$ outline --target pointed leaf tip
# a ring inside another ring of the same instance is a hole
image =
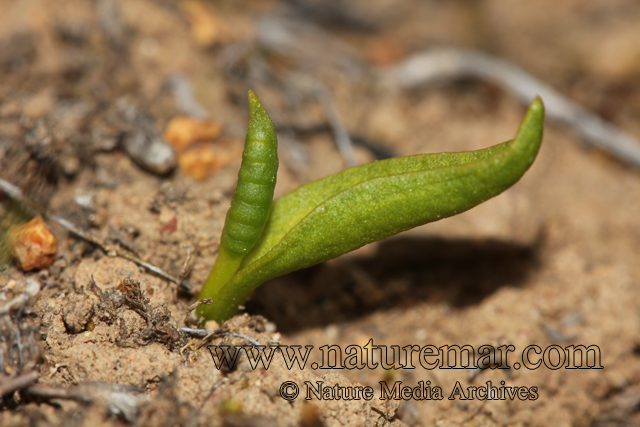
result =
[[[253,132],[268,130],[275,132],[273,124],[262,104],[260,99],[252,90],[248,90],[248,97],[250,109],[250,121],[247,135],[253,134]]]

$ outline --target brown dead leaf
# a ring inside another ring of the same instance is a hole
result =
[[[162,234],[166,233],[171,234],[177,231],[177,217],[174,216],[165,224],[161,227],[160,232]]]

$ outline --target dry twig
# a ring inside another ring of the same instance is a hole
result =
[[[229,335],[247,340],[249,342],[255,346],[263,346],[258,341],[254,339],[243,334],[228,331],[221,328],[216,330],[198,329],[188,328],[182,327],[181,331],[189,335],[199,338],[203,338],[203,345],[210,339],[214,337],[220,337]]]
[[[38,373],[35,371],[31,371],[27,373],[20,375],[16,377],[5,377],[0,379],[0,397],[5,395],[27,387],[38,380]]]
[[[291,73],[286,80],[286,84],[292,85],[296,91],[310,95],[317,99],[323,109],[337,146],[340,153],[347,167],[351,167],[357,165],[352,141],[346,126],[336,105],[332,94],[329,88],[319,80],[309,75],[303,74]]]
[[[139,408],[151,400],[148,396],[141,394],[144,390],[131,386],[125,386],[121,385],[96,382],[86,382],[66,389],[53,387],[39,386],[31,386],[27,390],[30,395],[49,400],[54,399],[62,399],[73,400],[85,404],[100,402],[106,405],[110,413],[122,416],[127,422],[135,422]]]
[[[345,162],[347,167],[357,166],[353,144],[347,129],[337,108],[330,90],[325,85],[318,83],[314,94],[322,106],[330,126],[333,132],[335,140],[341,155]]]
[[[122,251],[106,244],[95,236],[88,232],[86,232],[67,219],[57,215],[49,213],[44,207],[38,205],[26,197],[21,189],[7,181],[0,178],[0,190],[13,199],[25,206],[41,214],[66,230],[91,243],[97,246],[109,256],[117,256],[131,261],[153,273],[154,273],[172,282],[184,286],[186,282],[184,283],[158,267],[142,260],[136,256]]]
[[[197,100],[193,92],[189,79],[181,74],[177,73],[169,76],[168,83],[172,91],[178,107],[182,112],[193,118],[203,118],[208,116],[208,112]]]
[[[484,53],[450,48],[439,48],[418,54],[404,61],[389,71],[383,78],[386,85],[405,88],[421,86],[440,81],[448,81],[464,77],[472,77],[490,81],[507,90],[527,105],[536,95],[540,95],[544,102],[548,117],[571,126],[591,145],[609,152],[620,159],[640,168],[640,142],[629,134],[601,118],[587,111],[552,88],[515,66],[503,60]]]

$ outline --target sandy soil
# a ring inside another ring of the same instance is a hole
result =
[[[538,1],[515,6],[506,0],[462,1],[218,1],[0,1],[0,177],[21,186],[32,198],[126,253],[133,248],[140,258],[178,277],[190,252],[188,286],[182,288],[126,259],[112,255],[50,223],[59,243],[55,262],[45,270],[24,273],[11,263],[0,277],[0,288],[5,301],[20,293],[31,278],[43,287],[28,309],[1,318],[2,381],[34,369],[39,373],[36,386],[3,396],[0,425],[306,426],[459,425],[506,426],[640,425],[640,290],[640,176],[636,170],[599,151],[586,148],[571,129],[547,120],[540,156],[520,182],[506,192],[462,215],[418,228],[325,263],[264,284],[210,344],[247,345],[246,336],[259,342],[315,346],[306,368],[289,370],[277,356],[269,369],[252,369],[246,358],[232,371],[218,370],[202,342],[179,331],[216,256],[220,231],[235,183],[248,115],[246,90],[257,91],[281,133],[281,159],[276,196],[345,167],[318,101],[297,91],[309,75],[327,85],[349,132],[360,142],[355,153],[359,162],[375,160],[377,147],[397,155],[482,148],[512,138],[525,108],[493,85],[475,81],[455,82],[408,91],[390,91],[376,84],[376,73],[416,52],[442,44],[485,50],[520,66],[580,104],[640,138],[640,4],[632,0]],[[312,369],[311,362],[321,363],[321,345],[366,345],[369,340],[378,345],[514,345],[517,354],[529,345],[598,345],[604,369],[486,369],[472,377],[467,369]],[[141,126],[122,117],[123,102],[147,114],[160,131],[185,110],[168,81],[177,74],[187,78],[209,120],[222,126],[221,135],[196,144],[198,164],[182,162],[172,174],[161,176],[144,170],[117,144]],[[278,390],[284,381],[380,387],[379,381],[415,386],[421,381],[443,388],[444,400],[285,401]],[[260,18],[270,15],[322,29],[322,33],[304,33],[303,49],[276,53],[265,48]],[[487,384],[537,388],[537,400],[447,400],[457,381],[464,388]],[[1,200],[3,218],[12,218],[7,197]],[[22,350],[11,346],[16,331],[22,334]],[[195,167],[205,168],[204,179],[193,178]]]

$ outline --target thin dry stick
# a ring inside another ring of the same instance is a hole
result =
[[[554,89],[505,61],[484,53],[450,48],[438,48],[412,56],[392,69],[382,79],[387,85],[406,88],[420,86],[437,81],[445,81],[463,77],[472,77],[491,81],[512,93],[526,105],[538,94],[543,99],[548,117],[571,126],[591,145],[609,152],[620,159],[640,168],[640,142],[634,137],[571,101]]]
[[[288,75],[287,84],[291,85],[298,91],[309,94],[316,98],[322,107],[334,137],[338,149],[347,167],[351,167],[357,165],[352,141],[346,126],[339,112],[330,89],[323,83],[314,77],[297,73],[292,73]]]
[[[117,256],[126,259],[135,263],[151,272],[156,274],[176,284],[181,284],[181,281],[163,270],[131,254],[122,251],[116,248],[107,245],[91,234],[85,232],[66,219],[59,216],[43,213],[47,218],[80,237],[98,246],[109,256]]]
[[[179,281],[177,285],[182,286],[191,271],[191,264],[190,266],[191,258],[191,254],[192,254],[190,246],[188,244],[184,244],[183,247],[185,247],[187,252],[186,257],[184,262],[179,276]]]
[[[584,109],[555,90],[512,64],[490,55],[474,51],[452,48],[435,48],[428,51],[420,53],[383,72],[382,81],[390,86],[407,88],[425,85],[437,81],[449,81],[462,77],[471,77],[491,81],[511,92],[527,105],[537,94],[544,100],[548,117],[572,126],[588,144],[606,151],[620,159],[640,168],[640,141],[623,130]],[[284,18],[270,16],[262,18],[257,24],[257,40],[262,46],[292,59],[307,70],[311,61],[308,52],[315,52],[319,49],[309,49],[309,39],[317,46],[322,46],[322,61],[313,65],[312,69],[330,69],[336,65],[351,65],[343,69],[350,75],[360,77],[367,70],[367,66],[352,49],[341,47],[342,43],[330,43],[334,38],[317,28]]]
[[[169,76],[168,81],[179,109],[191,117],[198,118],[203,118],[208,116],[208,112],[197,100],[192,89],[191,83],[188,78],[184,75],[177,73]]]
[[[110,413],[121,416],[130,423],[134,422],[140,406],[149,402],[150,398],[144,394],[140,394],[143,390],[137,387],[125,386],[114,384],[95,382],[85,382],[66,389],[55,387],[40,386],[36,385],[30,387],[25,391],[29,394],[46,400],[57,399],[64,399],[73,400],[85,404],[100,402],[105,403]]]
[[[356,166],[357,162],[355,157],[355,153],[352,142],[346,127],[339,113],[329,89],[322,84],[318,84],[314,94],[322,106],[330,126],[333,132],[336,144],[348,168],[349,167]]]
[[[185,309],[185,313],[188,314],[192,311],[194,310],[201,305],[206,304],[210,304],[214,301],[213,300],[212,298],[207,298],[199,300],[198,300],[194,303],[190,305]]]
[[[186,325],[193,324],[199,324],[204,318],[199,319],[195,319],[191,317],[191,312],[201,305],[206,304],[211,304],[214,300],[211,298],[204,298],[206,299],[198,300],[189,306],[185,310],[185,315],[184,322]]]
[[[38,380],[38,374],[36,371],[32,371],[25,374],[15,377],[0,380],[0,396],[25,388]]]
[[[202,345],[204,345],[210,338],[214,337],[227,336],[229,335],[247,340],[249,342],[255,346],[262,346],[258,341],[254,339],[243,334],[232,332],[227,331],[219,329],[217,330],[197,329],[182,327],[181,331],[189,335],[199,338],[203,338]]]
[[[106,244],[96,237],[89,233],[84,231],[70,221],[60,216],[48,213],[46,209],[27,198],[24,194],[21,189],[7,181],[0,179],[0,190],[13,199],[26,206],[38,212],[50,220],[56,223],[66,230],[99,247],[109,256],[117,256],[126,259],[135,263],[151,272],[177,284],[181,284],[180,280],[167,273],[158,267],[146,262],[135,256],[121,251]]]

